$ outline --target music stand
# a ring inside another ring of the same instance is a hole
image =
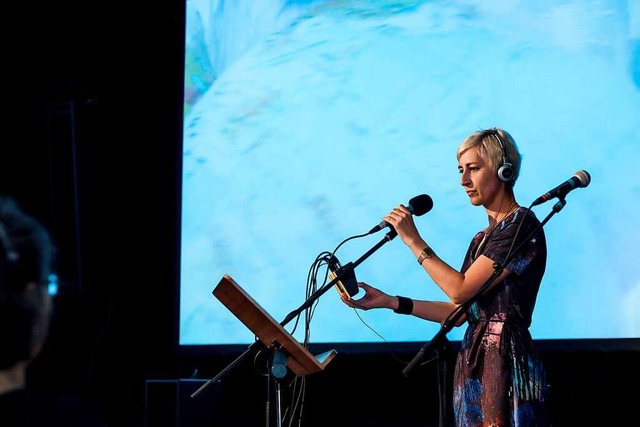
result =
[[[317,356],[313,355],[290,334],[270,315],[229,275],[225,274],[211,293],[218,299],[250,330],[267,349],[273,350],[275,356],[271,359],[277,359],[278,363],[273,363],[269,376],[273,375],[277,378],[275,382],[276,392],[276,416],[277,424],[279,427],[281,422],[280,393],[280,379],[284,378],[287,369],[299,376],[304,376],[322,371],[335,356],[337,352],[333,349]]]

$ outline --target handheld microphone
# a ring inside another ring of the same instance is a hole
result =
[[[420,216],[430,211],[433,206],[433,202],[430,196],[423,194],[413,197],[408,203],[407,210],[413,215]],[[380,231],[386,227],[391,227],[391,225],[385,221],[381,221],[378,225],[375,226],[367,233],[370,234]]]
[[[586,187],[589,185],[591,178],[589,173],[585,170],[581,170],[576,172],[571,178],[548,192],[539,197],[533,202],[531,206],[536,206],[556,197],[563,199],[570,191],[576,188]]]

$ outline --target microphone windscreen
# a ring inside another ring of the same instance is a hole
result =
[[[573,175],[578,179],[580,183],[579,187],[587,187],[590,183],[591,179],[590,175],[587,171],[583,170],[579,170]]]
[[[424,194],[413,197],[408,204],[408,209],[413,215],[420,216],[430,211],[433,206],[433,202],[430,196],[426,195],[427,194]]]

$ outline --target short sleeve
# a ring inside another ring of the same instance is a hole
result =
[[[535,230],[539,223],[537,219],[530,210],[519,209],[508,221],[500,222],[492,232],[482,253],[496,263],[503,264],[512,251],[516,251],[524,240]],[[505,267],[507,269],[515,274],[522,275],[536,257],[541,247],[540,242],[545,246],[543,233],[541,229],[539,232],[532,236],[529,240],[509,262]]]

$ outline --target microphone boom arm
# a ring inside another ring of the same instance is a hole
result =
[[[380,241],[354,262],[350,262],[344,265],[341,269],[337,271],[336,277],[315,292],[301,305],[296,309],[290,312],[279,325],[284,326],[301,313],[305,309],[309,307],[322,295],[340,280],[342,279],[376,251],[385,244],[397,236],[395,229],[391,229]],[[201,393],[204,389],[217,380],[251,354],[265,346],[257,339],[239,356],[230,364],[215,376],[206,382],[190,396],[194,398]]]

